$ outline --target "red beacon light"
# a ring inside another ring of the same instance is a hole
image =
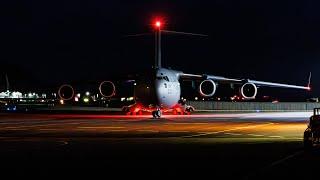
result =
[[[161,22],[160,21],[156,21],[155,23],[155,27],[158,28],[162,27],[161,26]]]

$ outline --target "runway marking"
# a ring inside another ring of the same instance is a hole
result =
[[[277,160],[255,172],[249,174],[242,179],[254,179],[251,177],[255,177],[255,176],[260,174],[261,173],[265,172],[269,170],[275,166],[276,166],[283,163],[288,160],[296,157],[297,156],[298,156],[305,152],[302,150],[299,151],[294,153],[283,158],[279,160]]]
[[[48,128],[45,128],[41,129],[38,130],[42,131],[57,131],[61,129],[52,129]]]
[[[197,123],[191,122],[189,123],[185,122],[177,123],[179,122],[175,123],[164,123],[167,125],[202,125],[211,124],[209,123]]]
[[[266,169],[268,169],[278,165],[284,162],[297,156],[303,153],[304,151],[302,150],[300,151],[299,151],[290,155],[287,156],[279,160],[275,161],[265,168]]]
[[[286,157],[272,163],[271,163],[269,167],[275,166],[284,162],[284,161],[288,161],[287,160],[292,158],[298,155],[303,153],[305,151],[302,150],[300,151],[299,151]]]
[[[188,138],[197,137],[209,135],[221,133],[232,131],[240,130],[244,129],[248,129],[257,127],[261,127],[276,124],[274,123],[266,123],[268,124],[252,125],[250,127],[250,125],[242,127],[235,128],[224,130],[212,132],[203,133],[194,135],[182,136],[182,138]]]
[[[265,136],[266,135],[254,134],[246,134],[250,136],[261,137]]]
[[[128,130],[108,130],[111,132],[128,132]]]
[[[163,131],[163,133],[189,133],[191,131],[186,131],[180,130],[182,131],[176,130],[178,131]]]
[[[149,132],[158,133],[160,131],[152,130],[137,130],[135,131],[142,132]]]
[[[49,126],[64,125],[68,125],[79,124],[77,123],[57,123],[53,124],[47,124],[31,125],[15,126],[1,127],[6,129],[17,128],[28,128],[37,127],[41,127],[45,126],[43,127]]]
[[[224,134],[228,135],[232,135],[239,136],[244,134],[232,133],[225,133]]]
[[[26,131],[30,129],[22,128],[12,128],[10,129],[6,129],[9,131]],[[0,131],[1,131],[1,130],[0,129]]]
[[[83,126],[81,127],[76,127],[79,129],[122,129],[127,127],[119,126]]]
[[[292,140],[299,140],[299,141],[303,140],[303,137],[298,138],[298,137],[294,138],[287,138],[285,139]]]
[[[62,144],[59,145],[63,146],[64,145],[68,145],[70,143],[67,141],[57,141]]]
[[[52,124],[56,124],[60,123],[65,124],[82,124],[80,123],[77,121],[78,122],[73,122],[69,120],[65,121],[61,120],[57,121],[53,120],[39,120],[33,121],[33,120],[31,121],[15,122],[11,122],[13,121],[9,122],[9,121],[4,123],[0,123],[0,125],[16,125],[23,124],[21,125],[31,124],[35,125],[48,122],[50,125],[50,123]]]
[[[269,136],[267,137],[274,138],[285,138],[282,136]]]

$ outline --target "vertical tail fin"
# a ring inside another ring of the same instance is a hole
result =
[[[308,80],[308,86],[306,86],[310,89],[308,90],[311,90],[311,84],[312,72],[310,72]]]
[[[161,68],[161,33],[160,26],[157,30],[156,28],[155,35],[155,68]]]
[[[10,90],[10,86],[9,81],[7,74],[5,74],[6,82],[6,90],[9,91]]]

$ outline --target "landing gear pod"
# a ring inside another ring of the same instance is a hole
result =
[[[74,96],[75,92],[74,94],[74,90],[72,86],[68,84],[63,84],[63,85],[59,87],[58,94],[59,98],[62,100],[66,101],[71,100]]]
[[[116,89],[114,83],[110,81],[104,81],[100,83],[99,87],[99,91],[102,96],[106,98],[108,98],[113,97],[116,93]]]

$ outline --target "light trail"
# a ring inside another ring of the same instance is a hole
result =
[[[266,123],[268,124],[257,125],[253,125],[241,127],[229,129],[219,131],[204,133],[198,134],[187,136],[182,136],[182,138],[190,138],[204,136],[215,134],[227,132],[232,131],[247,129],[253,128],[266,126],[275,124],[273,123]]]

